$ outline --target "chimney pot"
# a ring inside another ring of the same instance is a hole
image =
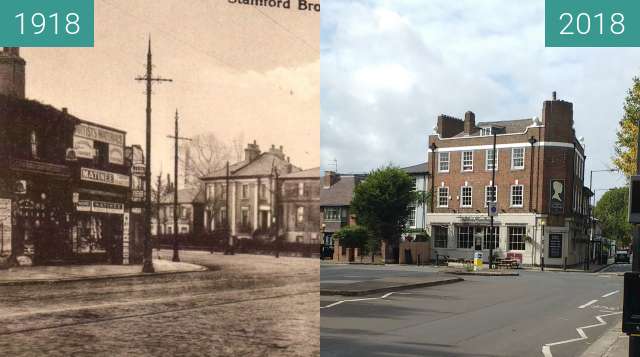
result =
[[[557,95],[556,91],[553,91],[552,94],[552,100],[555,100],[553,101],[557,100]]]

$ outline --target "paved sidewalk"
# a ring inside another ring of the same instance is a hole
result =
[[[629,354],[628,350],[629,346],[629,337],[621,331],[621,322],[619,322],[607,331],[584,352],[581,357],[627,357]]]
[[[24,267],[15,267],[4,270],[0,270],[0,285],[17,285],[35,283],[84,280],[139,276],[144,275],[141,271],[141,265],[74,265],[70,266],[46,266]],[[154,259],[153,262],[156,274],[203,271],[208,269],[199,265],[180,262],[174,262],[162,259]]]

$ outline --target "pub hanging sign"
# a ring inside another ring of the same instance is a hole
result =
[[[555,215],[560,215],[564,214],[565,198],[565,180],[561,179],[552,179],[551,182],[550,193],[551,191],[550,204],[550,214]]]

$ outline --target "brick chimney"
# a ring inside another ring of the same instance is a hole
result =
[[[468,111],[465,113],[464,122],[464,132],[469,135],[474,132],[476,128],[475,123],[475,115],[472,111]]]
[[[462,120],[443,114],[438,116],[437,121],[437,131],[441,138],[447,138],[452,137],[458,134],[464,130],[464,124]]]
[[[285,160],[285,156],[283,150],[283,146],[279,146],[277,149],[275,145],[272,145],[269,151],[269,153],[274,154],[272,155],[276,156],[282,160]]]
[[[257,144],[256,140],[254,140],[253,143],[249,143],[245,149],[245,161],[249,161],[249,162],[253,161],[259,156],[261,152],[259,147]]]
[[[25,72],[26,63],[24,59],[20,57],[20,52],[18,47],[3,47],[0,51],[0,94],[25,99]]]
[[[325,171],[325,174],[323,178],[323,186],[324,188],[328,188],[332,186],[336,183],[337,175],[335,172],[331,171]]]

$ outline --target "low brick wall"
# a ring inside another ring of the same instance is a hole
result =
[[[431,246],[430,242],[401,242],[399,252],[399,263],[402,264],[418,264],[418,263],[422,265],[430,263],[431,251]],[[411,258],[411,262],[408,262],[406,256],[406,250],[410,251]]]

